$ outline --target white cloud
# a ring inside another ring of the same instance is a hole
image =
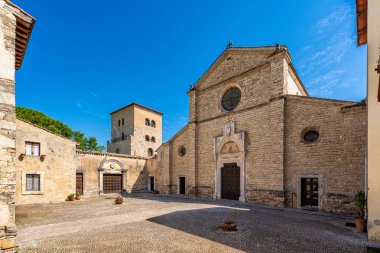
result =
[[[99,95],[95,93],[90,91],[89,94],[94,97],[97,97]]]
[[[348,84],[342,84],[344,81],[347,67],[344,60],[347,55],[349,50],[355,45],[355,36],[352,32],[352,22],[354,10],[348,5],[342,5],[335,8],[331,13],[317,21],[310,31],[312,38],[309,44],[302,47],[297,57],[300,63],[299,68],[304,79],[307,87],[309,87],[309,92],[311,96],[320,96],[331,97],[336,87],[341,87]]]
[[[325,74],[317,76],[313,79],[312,78],[313,87],[315,87],[310,90],[310,92],[313,96],[326,97],[330,96],[333,92],[333,88],[338,87],[344,87],[345,83],[342,83],[342,77],[348,72],[344,70],[337,70],[335,69],[330,71]]]
[[[351,7],[347,5],[342,5],[337,7],[336,7],[334,11],[325,17],[319,20],[316,25],[316,28],[319,33],[323,33],[327,30],[333,29],[331,28],[337,24],[342,23],[343,23],[348,19],[352,18],[350,12],[351,14]]]

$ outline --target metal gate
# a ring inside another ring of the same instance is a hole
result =
[[[83,173],[76,173],[76,193],[80,193],[78,194],[83,195]]]
[[[122,175],[116,174],[103,174],[103,192],[106,193],[121,193],[122,191]]]
[[[223,199],[227,199],[238,200],[240,196],[240,169],[237,165],[236,163],[232,164],[224,164],[224,167],[221,168],[222,176],[222,197]]]

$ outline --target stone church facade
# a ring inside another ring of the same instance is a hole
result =
[[[357,190],[365,190],[366,107],[364,103],[359,103],[309,97],[291,62],[291,58],[287,48],[278,45],[274,47],[227,48],[189,91],[189,123],[171,139],[160,147],[157,152],[157,157],[147,163],[150,171],[154,171],[156,187],[161,193],[232,199],[280,207],[306,207],[338,212],[351,212],[354,208],[353,196]]]

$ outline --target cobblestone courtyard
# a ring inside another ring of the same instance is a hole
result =
[[[300,213],[294,210],[274,209],[242,204],[234,201],[222,201],[191,199],[145,194],[127,197],[122,205],[113,205],[114,198],[105,196],[83,199],[79,201],[54,204],[27,205],[17,206],[16,211],[20,252],[181,252],[335,252],[365,252],[365,235],[357,233],[354,229],[345,226],[346,219],[329,216],[323,216],[318,213]],[[224,232],[217,229],[218,222],[230,219],[236,220],[239,228],[237,232]]]

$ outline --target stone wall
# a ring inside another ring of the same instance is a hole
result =
[[[354,193],[359,190],[364,190],[365,182],[365,154],[366,132],[366,107],[362,105],[352,107],[353,102],[348,102],[291,96],[286,98],[286,163],[285,177],[286,205],[292,207],[300,207],[300,177],[313,176],[319,179],[320,193],[319,200],[320,210],[349,213],[354,211]],[[303,138],[303,133],[308,130],[317,130],[321,136],[315,143],[304,143]]]
[[[70,140],[50,132],[32,124],[21,120],[17,120],[16,158],[16,204],[22,204],[60,202],[65,200],[67,195],[71,193],[75,193],[76,168],[77,166],[75,149],[77,144]],[[26,191],[25,178],[27,174],[40,174],[40,191],[36,192]],[[25,147],[26,142],[40,143],[40,156],[26,156]],[[41,158],[43,154],[45,157]]]
[[[146,166],[146,160],[145,158],[120,154],[102,152],[78,151],[77,152],[78,159],[77,168],[77,172],[83,173],[84,181],[84,195],[98,195],[101,191],[100,168],[105,175],[106,173],[124,174],[123,190],[129,193],[143,191],[147,191],[148,180],[147,180],[148,176]],[[117,166],[111,169],[107,160],[111,163],[117,160],[122,166]],[[101,166],[103,163],[104,167]]]
[[[16,20],[14,16],[3,10],[4,1],[0,1],[0,251],[13,248],[16,244],[15,239],[16,234],[15,219],[15,195],[16,185],[15,162],[15,145],[16,127],[15,104],[14,85],[15,63],[15,40]]]

